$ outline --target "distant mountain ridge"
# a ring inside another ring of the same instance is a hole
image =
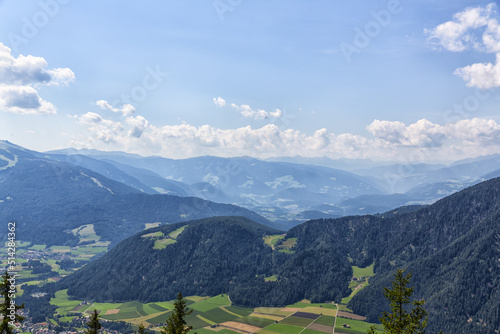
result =
[[[304,165],[281,162],[268,162],[248,157],[232,158],[221,158],[209,156],[177,160],[158,157],[146,157],[142,158],[114,153],[108,156],[103,152],[90,151],[94,158],[118,163],[138,168],[148,169],[167,179],[175,180],[193,186],[197,196],[207,199],[229,201],[249,207],[254,206],[283,206],[281,202],[290,202],[285,205],[299,205],[297,199],[285,197],[280,197],[282,191],[291,189],[296,193],[314,193],[318,198],[314,201],[319,204],[325,201],[333,203],[345,197],[352,197],[364,194],[379,194],[379,190],[361,177],[345,171],[320,166]],[[270,202],[270,196],[274,196]]]
[[[0,161],[4,162],[0,170],[0,222],[17,221],[17,235],[20,240],[49,245],[75,245],[79,239],[71,233],[72,229],[88,224],[93,224],[98,235],[114,244],[131,235],[144,229],[147,223],[171,223],[213,216],[236,215],[244,216],[267,225],[276,226],[272,222],[247,209],[227,204],[220,204],[193,197],[182,197],[158,194],[153,195],[138,189],[146,186],[136,179],[108,164],[104,164],[100,161],[94,162],[86,157],[80,157],[79,164],[106,169],[115,179],[124,178],[128,184],[135,185],[135,188],[108,178],[91,170],[76,165],[61,158],[28,150],[7,142],[0,142]],[[7,230],[0,230],[0,237],[6,236]]]
[[[389,162],[378,162],[367,160],[291,157],[270,158],[264,161],[248,157],[230,158],[220,158],[208,156],[177,160],[158,157],[147,157],[121,152],[102,152],[95,150],[81,150],[68,149],[52,152],[68,156],[81,154],[111,164],[147,184],[149,190],[182,196],[194,196],[218,202],[234,204],[248,208],[272,220],[278,220],[287,226],[292,226],[303,221],[304,212],[315,211],[323,217],[381,213],[402,206],[431,204],[444,197],[470,186],[499,175],[497,170],[500,165],[500,155],[493,155],[458,161],[448,166],[441,164],[396,164]],[[155,175],[146,182],[143,174],[147,170]],[[131,168],[138,173],[131,172]]]

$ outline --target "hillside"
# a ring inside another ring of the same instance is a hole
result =
[[[313,301],[329,296],[333,300],[346,293],[346,289],[338,289],[350,279],[352,271],[347,261],[343,261],[330,270],[326,267],[329,262],[335,263],[338,254],[331,248],[320,247],[302,252],[293,252],[292,245],[274,249],[265,241],[265,237],[273,235],[277,238],[282,232],[275,230],[241,217],[217,217],[172,225],[151,229],[124,240],[101,258],[62,280],[59,288],[68,288],[68,294],[76,298],[89,299],[103,302],[137,300],[148,302],[171,299],[180,291],[186,294],[207,295],[216,295],[230,290],[233,302],[240,305],[285,305],[305,294]],[[278,274],[279,280],[266,283],[265,278]],[[321,277],[323,272],[328,274],[328,279]]]
[[[94,224],[96,232],[103,240],[110,241],[114,244],[133,234],[143,230],[148,223],[171,223],[214,216],[244,216],[264,224],[273,225],[273,223],[249,210],[228,204],[220,204],[193,197],[181,197],[170,195],[152,195],[139,191],[141,182],[107,165],[115,178],[126,177],[130,184],[136,185],[136,189],[70,162],[57,160],[40,153],[30,151],[7,142],[0,141],[0,207],[0,221],[17,221],[17,231],[19,239],[37,244],[54,245],[76,245],[78,239],[70,230],[89,224]],[[0,231],[0,238],[7,233],[7,229]],[[81,159],[89,165],[93,162]]]
[[[62,281],[69,289],[68,294],[82,298],[111,301],[139,299],[145,301],[171,297],[177,290],[187,294],[198,293],[215,294],[228,292],[233,303],[243,306],[273,306],[285,305],[305,298],[315,302],[338,301],[349,294],[348,284],[353,273],[351,266],[365,267],[374,262],[376,275],[370,280],[370,284],[353,297],[348,305],[355,313],[367,316],[373,322],[386,306],[381,287],[389,285],[395,268],[407,267],[414,272],[415,297],[428,300],[426,306],[430,314],[429,330],[434,331],[441,329],[448,333],[494,333],[499,328],[500,292],[500,265],[500,179],[493,179],[467,189],[419,210],[393,215],[388,218],[369,216],[357,216],[310,221],[293,228],[283,236],[275,235],[262,239],[263,235],[277,233],[265,229],[255,234],[257,224],[246,221],[244,227],[236,218],[195,222],[188,225],[175,242],[164,241],[165,249],[155,249],[155,239],[143,236],[155,232],[170,233],[181,226],[166,226],[134,236],[124,241],[100,259]],[[238,254],[240,248],[246,251]]]

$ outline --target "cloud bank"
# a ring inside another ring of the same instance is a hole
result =
[[[274,124],[268,124],[258,128],[248,126],[232,129],[220,129],[209,125],[197,126],[186,124],[158,126],[153,125],[142,116],[122,116],[120,120],[107,119],[93,111],[77,117],[84,129],[80,137],[72,144],[78,147],[96,148],[107,150],[119,150],[150,155],[158,155],[174,158],[184,158],[201,155],[213,155],[226,157],[247,155],[262,158],[277,156],[293,156],[297,155],[313,157],[326,156],[333,158],[363,158],[397,160],[416,151],[430,161],[435,160],[449,161],[466,156],[491,153],[500,150],[500,125],[493,120],[474,118],[441,125],[423,119],[408,125],[398,121],[375,120],[366,127],[368,133],[364,136],[348,133],[335,134],[323,128],[309,135],[295,129],[281,129]]]

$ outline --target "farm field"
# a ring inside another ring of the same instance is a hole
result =
[[[243,333],[280,334],[307,333],[312,334],[332,332],[336,319],[336,331],[349,334],[356,334],[365,333],[370,324],[360,320],[337,317],[338,310],[336,305],[327,303],[319,304],[313,304],[306,300],[281,308],[264,307],[252,308],[245,308],[231,305],[228,295],[224,294],[212,297],[190,296],[185,298],[193,312],[187,319],[189,325],[194,327],[192,333],[196,332],[200,334],[219,333]],[[124,321],[136,326],[142,324],[154,331],[159,331],[171,313],[174,301],[159,302],[143,304],[138,302],[116,303],[90,303],[70,299],[64,289],[56,293],[56,298],[51,299],[51,304],[58,306],[56,313],[62,321],[71,321],[72,318],[87,315],[95,309],[99,312],[101,319],[108,321]]]
[[[349,286],[351,289],[351,294],[341,300],[341,306],[340,310],[345,311],[349,311],[345,306],[352,298],[355,295],[362,289],[369,285],[369,278],[375,275],[374,270],[374,264],[372,263],[369,267],[361,268],[356,266],[352,266],[353,272],[353,278],[352,278]]]

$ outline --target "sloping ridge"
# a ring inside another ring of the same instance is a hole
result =
[[[60,281],[61,286],[69,288],[68,294],[79,298],[101,301],[127,301],[131,300],[158,301],[172,299],[180,290],[187,295],[215,295],[228,290],[231,284],[244,280],[247,275],[267,272],[272,264],[272,249],[263,243],[263,235],[283,233],[242,217],[215,217],[200,220],[163,226],[145,231],[126,239],[101,258]],[[166,236],[187,225],[171,244],[162,249],[154,248],[157,237]]]

